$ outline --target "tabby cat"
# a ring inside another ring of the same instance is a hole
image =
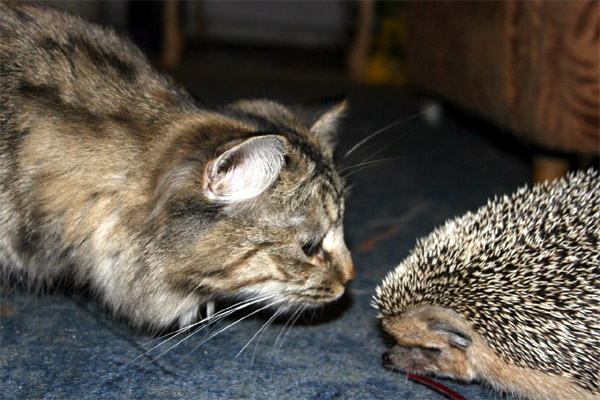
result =
[[[244,100],[219,108],[200,106],[188,93],[169,78],[156,72],[138,49],[112,31],[56,11],[0,4],[1,107],[0,166],[0,264],[4,275],[50,284],[63,279],[90,288],[113,313],[127,318],[135,326],[163,327],[172,324],[186,325],[196,319],[200,305],[217,298],[264,298],[288,309],[322,304],[339,298],[354,274],[351,258],[343,239],[344,187],[332,161],[337,124],[345,108],[345,101],[327,101],[309,106],[286,106],[267,100]]]

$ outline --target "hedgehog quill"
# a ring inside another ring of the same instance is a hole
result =
[[[600,181],[598,171],[572,173],[562,180],[521,189],[511,196],[494,199],[477,211],[450,221],[419,241],[407,258],[394,270],[390,272],[376,291],[373,304],[378,309],[384,330],[394,337],[397,344],[383,355],[383,363],[386,368],[470,381],[475,380],[485,381],[498,390],[532,399],[600,399]]]

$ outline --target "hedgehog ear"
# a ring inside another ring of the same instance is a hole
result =
[[[203,188],[207,197],[212,200],[225,203],[234,203],[254,198],[262,193],[276,181],[285,162],[286,144],[286,139],[276,135],[265,135],[250,138],[240,142],[238,141],[231,142],[224,146],[225,150],[214,159],[207,163],[204,173]]]
[[[472,344],[472,339],[469,335],[453,325],[445,321],[435,320],[428,324],[429,329],[444,334],[448,339],[450,344],[454,346],[462,348],[466,348]]]
[[[317,137],[324,150],[332,154],[335,148],[337,141],[338,125],[347,107],[347,101],[344,95],[343,97],[336,97],[307,102],[301,105],[292,107],[297,116],[309,127],[311,133]]]

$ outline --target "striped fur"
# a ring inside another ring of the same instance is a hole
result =
[[[217,108],[201,107],[173,80],[156,72],[137,48],[111,31],[58,12],[3,4],[0,10],[1,101],[0,168],[0,262],[5,280],[10,276],[50,285],[61,278],[92,289],[115,314],[126,316],[133,325],[159,327],[193,320],[201,303],[219,296],[247,296],[272,292],[289,305],[316,305],[338,298],[353,275],[352,261],[343,240],[344,187],[332,161],[335,128],[344,108],[344,101],[315,107],[287,106],[265,100],[248,100]]]

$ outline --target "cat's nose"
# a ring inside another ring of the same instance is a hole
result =
[[[349,252],[348,252],[342,265],[341,270],[342,275],[341,279],[343,284],[345,284],[345,285],[349,283],[353,280],[355,276],[355,272],[352,260],[350,255]]]

